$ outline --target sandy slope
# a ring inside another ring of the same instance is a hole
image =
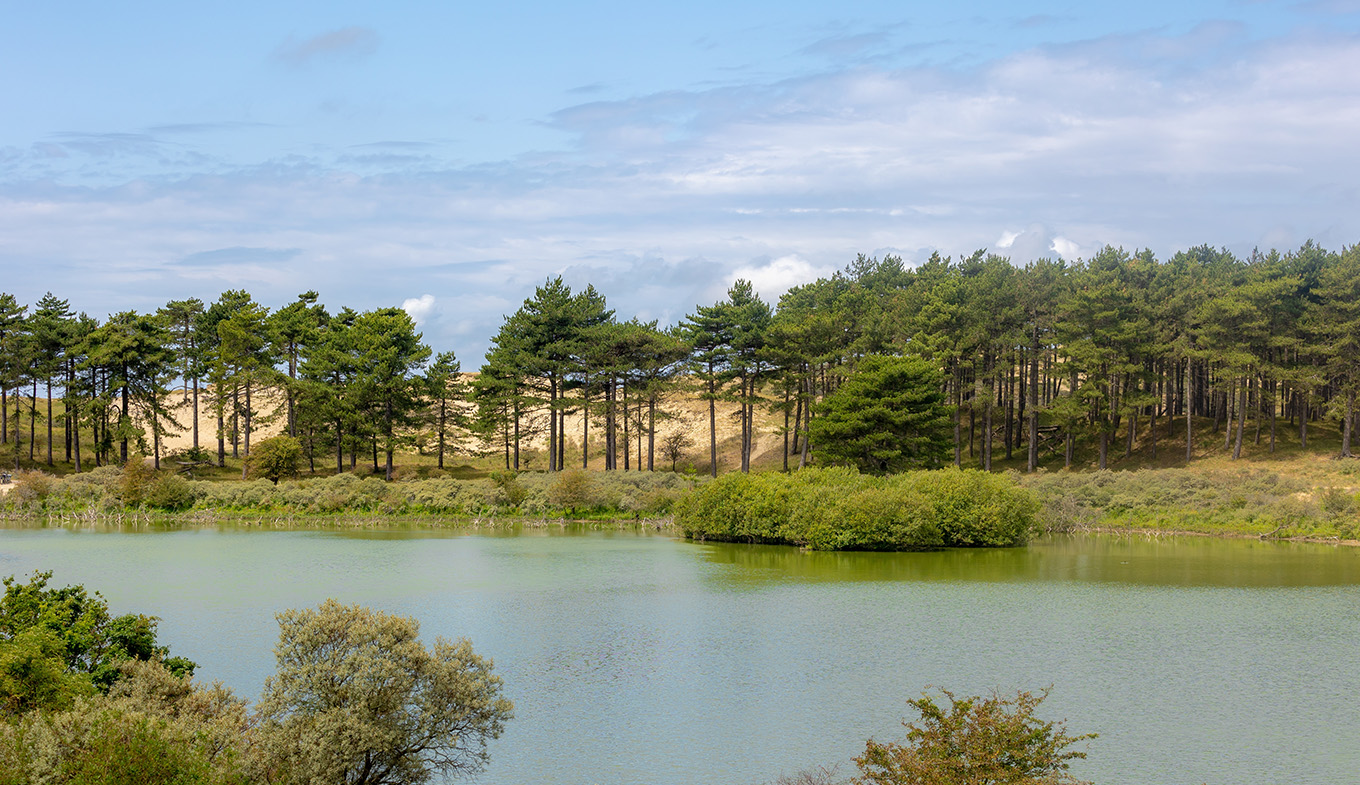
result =
[[[709,439],[708,404],[693,390],[680,389],[674,392],[659,408],[657,419],[657,463],[662,466],[661,443],[663,438],[677,431],[686,433],[691,439],[681,463],[689,461],[701,466],[707,466]],[[753,464],[777,465],[782,459],[782,414],[757,409],[757,431],[753,447]],[[740,421],[735,403],[718,402],[716,409],[716,425],[720,466],[734,467],[739,463]],[[258,413],[254,419],[253,442],[281,433],[286,429],[286,403],[281,395],[265,396],[255,395],[252,402]],[[192,447],[192,398],[186,400],[182,392],[176,391],[171,398],[173,417],[184,430],[163,435],[163,452]],[[201,447],[215,451],[217,426],[214,413],[206,406],[207,396],[201,392],[198,419]],[[568,444],[579,450],[583,421],[578,410],[566,418]],[[595,415],[590,422],[591,452],[598,453],[603,436],[603,418]],[[525,440],[529,449],[546,449],[546,433]],[[637,436],[630,425],[631,450],[637,450]],[[645,457],[646,440],[644,435],[641,448]]]

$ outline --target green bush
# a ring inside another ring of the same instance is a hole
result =
[[[181,510],[189,508],[195,503],[196,495],[193,487],[189,481],[175,474],[164,474],[155,478],[151,483],[145,497],[144,502],[147,506],[170,510]]]
[[[713,540],[796,544],[817,550],[881,550],[920,549],[947,546],[1007,546],[1025,543],[1036,529],[1035,515],[1039,506],[1031,494],[1017,487],[1011,478],[974,471],[944,470],[915,472],[885,477],[862,476],[849,469],[805,469],[793,474],[726,474],[681,500],[676,507],[676,522],[688,537]]]

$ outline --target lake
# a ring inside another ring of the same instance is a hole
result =
[[[1238,540],[1096,536],[1048,538],[1026,548],[925,553],[806,553],[790,547],[687,543],[650,531],[275,531],[211,527],[144,531],[0,528],[0,576],[53,569],[53,584],[80,583],[102,592],[116,611],[159,615],[161,640],[199,663],[199,680],[218,679],[254,699],[273,666],[276,611],[337,599],[418,617],[424,636],[469,637],[479,653],[493,658],[517,709],[478,784],[756,785],[809,766],[838,763],[847,776],[866,738],[900,739],[907,699],[938,686],[960,694],[1054,688],[1040,716],[1068,719],[1071,732],[1099,732],[1073,773],[1098,782],[1124,785],[1334,783],[1355,781],[1360,752],[1360,549]]]

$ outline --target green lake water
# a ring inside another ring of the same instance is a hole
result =
[[[424,636],[471,637],[477,652],[492,657],[517,710],[478,784],[757,785],[808,766],[838,763],[847,776],[866,738],[900,739],[906,700],[935,685],[960,693],[1054,688],[1041,714],[1068,720],[1072,732],[1100,732],[1073,773],[1109,785],[1347,783],[1360,781],[1360,549],[1201,538],[1078,537],[1046,539],[1026,548],[895,554],[808,554],[789,547],[688,543],[650,532],[529,530],[522,533],[277,531],[204,528],[149,532],[0,528],[0,576],[53,569],[55,584],[80,583],[102,592],[116,611],[159,615],[162,641],[200,664],[199,679],[219,679],[253,699],[272,669],[276,611],[336,598],[418,617]]]

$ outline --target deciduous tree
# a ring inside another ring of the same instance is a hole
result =
[[[487,742],[499,736],[514,707],[501,694],[502,680],[492,673],[492,662],[475,654],[468,641],[437,638],[430,649],[418,640],[419,624],[412,619],[328,601],[315,610],[292,610],[279,614],[280,640],[275,650],[278,672],[266,681],[260,708],[260,732],[271,783],[340,783],[355,785],[423,783],[434,777],[476,773],[488,762]]]

